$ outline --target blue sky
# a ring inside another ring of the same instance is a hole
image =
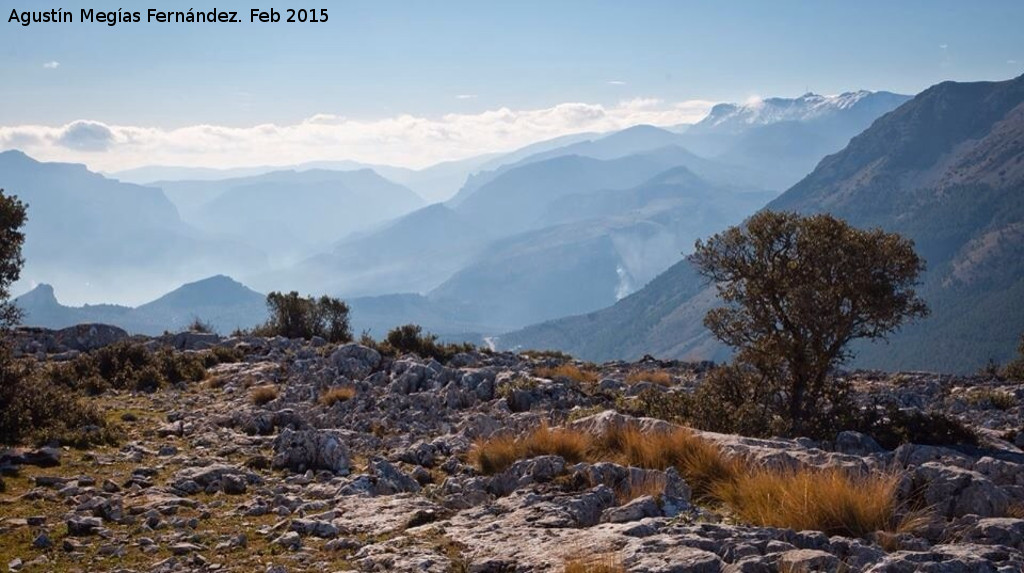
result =
[[[6,21],[12,9],[50,8],[45,2],[0,2],[0,126],[64,126],[77,120],[167,132],[207,124],[227,129],[246,129],[258,125],[295,126],[317,115],[366,125],[402,117],[433,121],[431,128],[444,130],[446,113],[474,118],[496,110],[552,110],[561,104],[584,103],[606,110],[621,109],[623,102],[648,102],[637,107],[667,109],[680,102],[742,101],[752,96],[795,96],[809,90],[824,94],[866,89],[914,93],[942,80],[1006,79],[1024,72],[1024,1],[697,2],[677,1],[424,1],[328,2],[329,22],[317,24],[249,24],[247,10],[257,4],[236,2],[176,3],[202,10],[216,8],[241,11],[245,24],[89,24],[77,22],[79,8],[115,9],[129,5],[140,11],[160,3],[120,2],[59,3],[75,13],[76,23],[21,26]],[[142,162],[142,154],[127,156],[122,145],[111,145],[85,156],[106,167]],[[571,128],[563,124],[494,143],[511,145]],[[484,143],[455,144],[451,156],[463,156]],[[705,104],[663,120],[693,120]],[[274,7],[280,11],[300,3],[279,1]],[[379,138],[400,137],[400,131],[384,131]],[[0,146],[20,142],[9,134]],[[624,111],[615,121],[628,122],[631,116]],[[411,164],[433,160],[424,155]]]

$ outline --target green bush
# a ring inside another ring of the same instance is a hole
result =
[[[614,408],[619,412],[633,416],[655,418],[674,423],[690,425],[693,408],[693,399],[690,395],[679,392],[669,392],[652,389],[645,389],[632,398],[618,397]]]
[[[204,380],[206,373],[206,363],[217,354],[181,352],[165,349],[152,351],[142,344],[130,341],[124,341],[95,350],[90,353],[83,353],[70,362],[50,366],[47,378],[54,383],[95,395],[112,388],[120,390],[154,391],[166,385]]]
[[[194,317],[190,323],[186,327],[186,331],[197,333],[217,333],[211,323],[204,321],[198,317]]]
[[[893,404],[877,405],[865,412],[856,420],[848,420],[843,423],[844,428],[858,431],[871,436],[882,446],[888,449],[894,449],[900,445],[908,443],[927,445],[977,445],[978,437],[976,433],[957,418],[941,412],[924,412],[917,410],[904,410]]]
[[[1022,335],[1018,348],[1019,356],[1005,366],[1000,374],[1005,378],[1017,381],[1024,381],[1024,335]]]
[[[109,427],[94,405],[88,403],[86,399],[54,382],[40,369],[32,367],[29,363],[12,359],[6,350],[0,348],[0,443],[8,445],[55,443],[77,447],[85,447],[99,443],[116,443],[117,429]]]
[[[343,343],[352,341],[352,335],[349,324],[349,306],[339,299],[323,296],[317,299],[311,296],[301,298],[297,292],[293,291],[287,294],[272,292],[266,296],[270,317],[266,323],[253,329],[252,334],[259,336],[283,336],[287,338],[297,338],[310,339],[314,337],[320,337],[335,343]]]
[[[474,351],[476,346],[468,343],[457,344],[453,343],[437,343],[438,337],[430,333],[423,334],[421,326],[413,324],[408,324],[396,328],[389,331],[385,340],[380,346],[384,353],[398,355],[402,354],[413,353],[423,358],[432,358],[440,362],[445,362],[451,359],[455,354]]]
[[[217,346],[200,353],[200,358],[204,367],[210,368],[219,364],[224,364],[241,362],[245,356],[244,352],[240,349]]]

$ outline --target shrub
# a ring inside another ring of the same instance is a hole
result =
[[[199,354],[204,367],[210,368],[219,364],[224,364],[241,362],[245,356],[244,352],[240,349],[221,346],[216,346]]]
[[[258,406],[264,405],[274,400],[278,397],[278,391],[276,387],[272,385],[263,385],[250,388],[250,397],[253,403]]]
[[[718,482],[713,489],[714,496],[724,502],[740,520],[759,526],[821,531],[829,535],[860,537],[872,532],[893,527],[896,509],[896,490],[899,480],[895,474],[882,474],[866,476],[853,476],[838,468],[825,470],[807,469],[788,471],[757,469],[741,473],[728,480]]]
[[[773,384],[767,381],[762,373],[750,367],[736,364],[717,367],[710,371],[694,393],[689,414],[689,423],[694,427],[709,431],[765,437],[785,432],[787,424],[778,413],[783,404],[778,393],[772,393]],[[825,415],[810,415],[805,427],[818,427],[829,420]]]
[[[625,381],[626,383],[631,385],[643,382],[647,382],[667,387],[673,385],[673,377],[669,372],[662,370],[635,370],[626,375]]]
[[[10,357],[6,349],[0,349],[0,443],[11,445],[33,442],[38,444],[52,442],[78,447],[84,447],[99,443],[116,443],[116,434],[96,408],[85,399],[54,382],[42,371],[31,367],[28,363],[16,361]]]
[[[319,399],[319,403],[325,407],[329,407],[336,403],[348,401],[356,396],[356,389],[351,386],[338,386],[329,389],[320,395]]]
[[[1024,334],[1022,334],[1018,348],[1018,357],[1009,363],[1002,369],[1001,374],[1004,378],[1017,381],[1024,381]]]
[[[151,392],[169,383],[196,382],[206,378],[206,365],[210,360],[209,355],[189,352],[177,352],[170,349],[151,351],[145,345],[130,341],[123,341],[77,356],[74,360],[50,367],[47,374],[52,382],[76,389],[80,389],[89,394],[99,394],[110,388]]]
[[[562,361],[570,361],[574,359],[571,355],[561,351],[555,350],[535,350],[529,349],[518,352],[521,356],[532,359],[550,359]]]
[[[834,369],[852,356],[849,345],[852,340],[884,338],[906,321],[927,315],[928,309],[914,289],[924,265],[908,239],[880,230],[861,231],[827,214],[807,216],[762,210],[744,223],[696,244],[690,260],[701,274],[714,283],[725,306],[709,311],[703,322],[718,339],[738,349],[736,360],[760,373],[759,384],[767,387],[756,394],[786,426],[786,434],[814,435],[821,431],[811,420],[831,398]]]
[[[992,408],[1005,411],[1015,407],[1017,400],[1013,395],[1008,392],[985,388],[973,391],[967,397],[967,401],[973,406],[985,409]]]
[[[691,396],[682,392],[667,392],[654,389],[644,389],[632,398],[618,397],[615,406],[616,410],[632,416],[655,418],[679,424],[689,424],[693,406],[693,400]]]
[[[395,328],[389,331],[382,345],[384,353],[395,355],[412,353],[424,358],[431,358],[441,362],[446,362],[459,353],[471,352],[476,349],[474,345],[467,343],[438,343],[438,337],[430,333],[424,333],[419,325],[407,324]]]
[[[599,376],[597,372],[591,369],[582,369],[571,363],[567,363],[552,367],[544,367],[538,368],[534,371],[534,375],[542,378],[555,379],[562,378],[581,383],[595,383],[599,380]]]
[[[979,442],[977,434],[957,418],[941,412],[924,412],[917,410],[901,409],[893,403],[883,406],[875,406],[858,419],[843,422],[844,427],[870,435],[882,446],[888,449],[894,449],[902,444],[909,443],[925,445],[975,445]]]
[[[288,338],[297,338],[310,339],[315,336],[323,338],[331,342],[340,343],[351,342],[352,336],[349,325],[349,306],[339,299],[326,296],[322,296],[317,299],[311,296],[302,299],[296,290],[287,294],[272,292],[267,295],[267,304],[270,317],[266,323],[253,329],[252,334],[259,336],[282,336]]]
[[[197,333],[214,333],[216,332],[211,323],[204,321],[198,317],[194,317],[186,327],[186,331]]]

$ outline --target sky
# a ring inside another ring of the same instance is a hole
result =
[[[146,10],[156,2],[0,2],[0,149],[21,149],[40,159],[82,162],[97,170],[110,171],[152,164],[223,167],[347,159],[419,167],[446,160],[511,149],[566,133],[613,130],[641,123],[667,126],[698,121],[716,102],[740,102],[768,96],[794,97],[809,91],[826,94],[863,89],[913,94],[941,81],[1001,80],[1024,74],[1024,1],[909,0],[696,2],[683,0],[349,1],[325,2],[329,20],[318,23],[249,23],[250,4],[228,0],[174,4],[199,10],[238,10],[243,22],[205,24],[121,23],[114,26],[79,22],[80,8]],[[20,25],[8,21],[11,11],[42,10],[53,7],[73,11],[74,23]],[[301,4],[280,0],[272,6],[280,13]]]

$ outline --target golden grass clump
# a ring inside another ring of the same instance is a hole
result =
[[[806,468],[794,471],[752,469],[737,475],[733,479],[719,482],[713,488],[714,495],[728,506],[740,520],[756,525],[804,530],[818,530],[827,534],[858,537],[894,526],[893,520],[896,508],[895,498],[898,476],[890,473],[861,476],[853,475],[840,468],[820,469]]]
[[[564,573],[625,573],[627,570],[618,557],[614,554],[609,553],[589,556],[574,557],[566,560],[564,567]]]
[[[552,429],[545,423],[527,435],[518,439],[511,436],[503,435],[477,441],[470,453],[470,459],[484,474],[494,474],[502,471],[521,459],[526,459],[543,455],[557,455],[565,458],[568,463],[576,463],[586,459],[592,443],[592,437],[585,432],[560,428]]]
[[[682,427],[668,432],[646,433],[635,427],[627,426],[610,429],[597,439],[598,458],[636,467],[664,470],[674,466],[691,486],[698,499],[708,499],[716,483],[731,480],[745,468],[741,461],[728,457],[715,445]]]
[[[664,370],[635,370],[626,375],[625,383],[632,385],[643,382],[647,382],[666,387],[673,385],[673,378],[671,374]]]
[[[344,402],[354,398],[357,392],[353,386],[338,386],[329,389],[322,393],[319,398],[319,403],[325,407],[329,407],[339,402]]]
[[[718,446],[685,428],[647,433],[634,426],[615,427],[597,436],[577,430],[553,428],[543,425],[524,437],[500,436],[477,441],[469,458],[485,475],[501,472],[519,460],[544,455],[560,455],[570,463],[608,461],[628,466],[661,470],[674,467],[692,488],[696,500],[726,507],[741,521],[760,526],[822,531],[829,535],[862,536],[878,531],[907,531],[929,516],[922,512],[909,512],[899,520],[896,493],[899,476],[890,472],[855,476],[840,468],[784,470],[751,467],[744,459],[727,456]],[[666,484],[663,476],[624,485],[616,494],[622,504],[643,495],[662,496]]]
[[[250,389],[250,397],[253,403],[258,406],[264,405],[277,398],[278,396],[278,391],[276,387],[272,385],[263,385],[259,386],[256,386]]]
[[[566,363],[553,367],[542,367],[537,369],[534,373],[538,377],[551,379],[562,378],[566,378],[581,383],[596,383],[599,379],[598,373],[590,369],[582,369],[575,365],[570,363]]]

